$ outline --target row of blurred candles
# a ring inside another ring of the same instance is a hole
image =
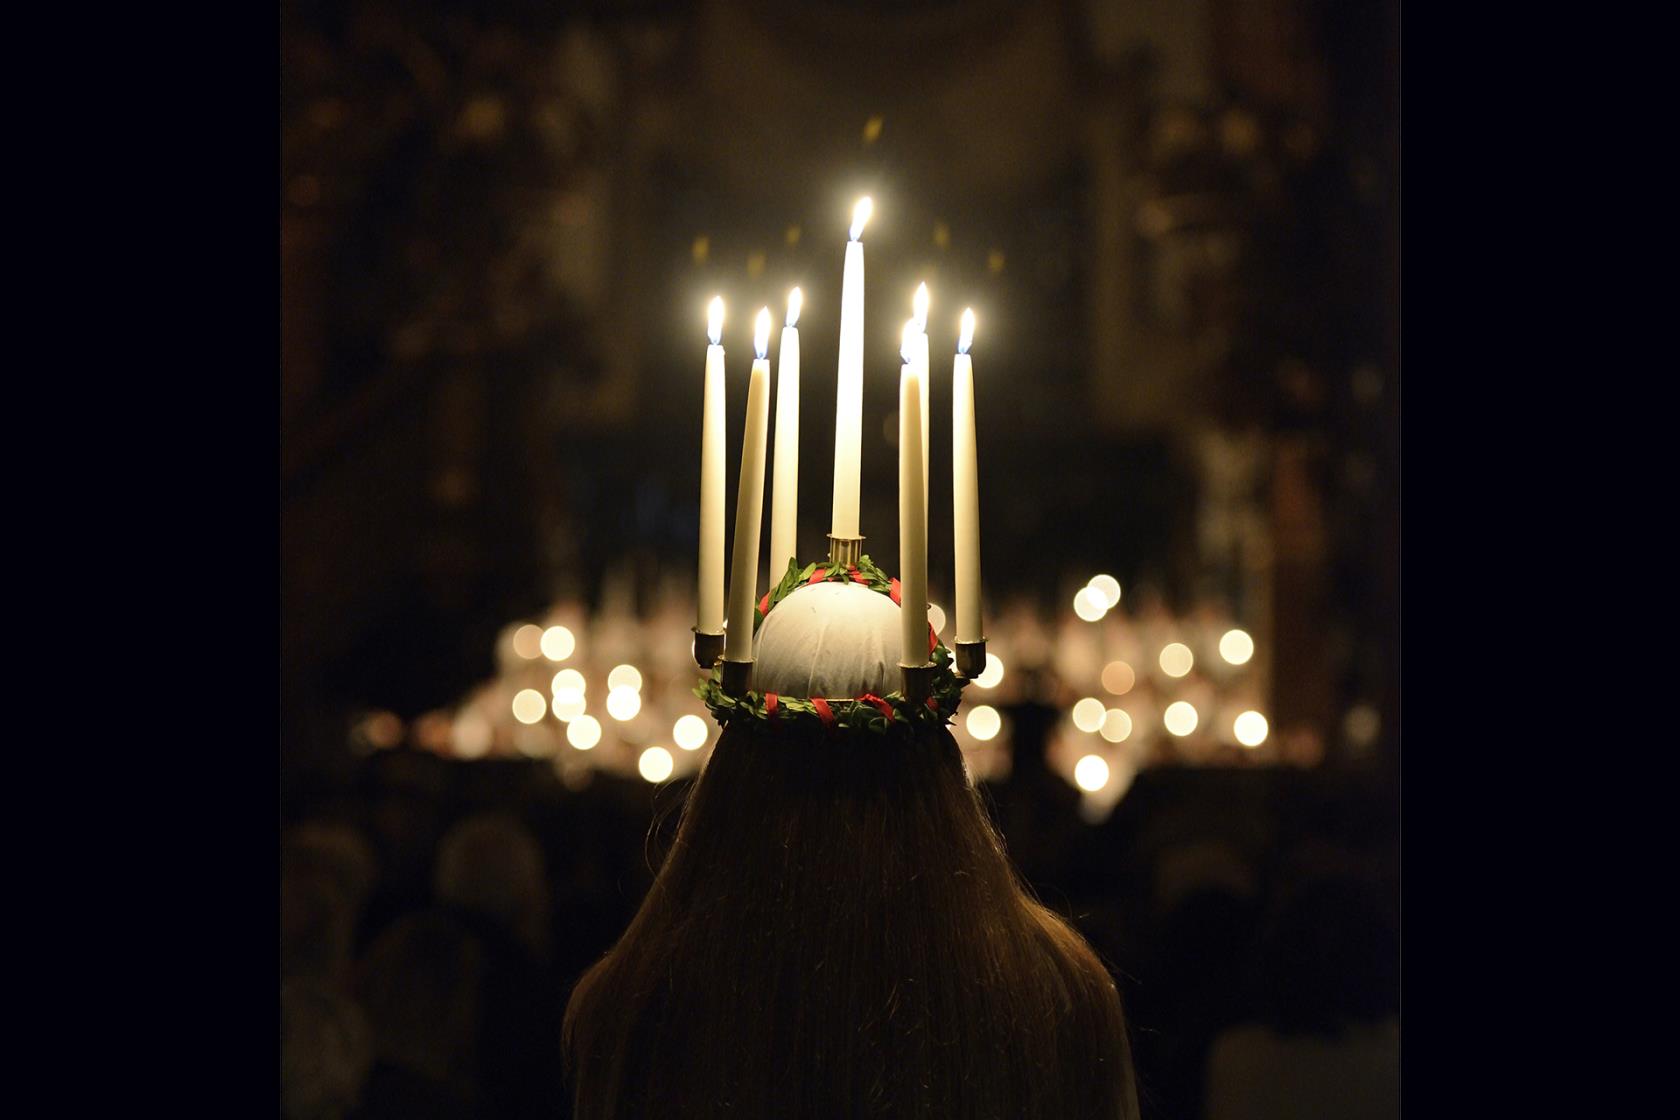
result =
[[[1008,774],[1008,709],[1031,700],[1063,710],[1045,748],[1049,765],[1081,790],[1088,812],[1100,815],[1113,807],[1142,767],[1169,763],[1205,766],[1243,756],[1257,764],[1275,763],[1268,720],[1258,701],[1264,687],[1253,636],[1211,607],[1181,619],[1156,606],[1130,618],[1120,610],[1121,584],[1100,574],[1076,591],[1069,612],[1050,618],[1025,601],[1007,605],[992,623],[987,667],[968,689],[952,730],[977,781]],[[363,750],[409,744],[454,758],[523,757],[548,760],[568,786],[579,787],[601,770],[658,783],[691,775],[703,765],[717,729],[692,689],[698,678],[685,642],[671,637],[686,633],[692,589],[673,588],[645,615],[610,601],[592,617],[576,600],[558,603],[539,621],[521,620],[504,627],[497,644],[498,673],[452,708],[428,713],[406,728],[392,712],[366,713],[353,727],[352,741]],[[949,641],[945,611],[932,604],[928,620]]]

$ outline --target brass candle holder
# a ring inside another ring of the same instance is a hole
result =
[[[699,667],[706,670],[711,670],[724,653],[725,643],[725,636],[723,632],[715,633],[700,632],[696,627],[693,631],[694,637],[692,649],[695,660]]]
[[[750,688],[754,665],[754,660],[738,661],[726,659],[722,660],[722,687],[728,695],[738,698],[746,695]]]
[[[863,536],[849,537],[836,537],[829,534],[829,560],[831,565],[851,566],[856,564],[862,555]]]
[[[956,641],[955,646],[954,657],[956,672],[965,678],[972,680],[984,672],[987,662],[986,637],[970,642]]]
[[[907,700],[917,703],[925,702],[932,694],[935,674],[935,668],[932,664],[914,665],[901,665],[902,690]]]

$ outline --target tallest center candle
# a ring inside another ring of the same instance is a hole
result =
[[[710,304],[708,316],[709,346],[706,353],[702,416],[700,515],[696,632],[706,634],[722,634],[724,627],[724,583],[725,416],[724,351],[720,343],[724,314],[723,299],[717,296]]]
[[[864,298],[864,264],[861,234],[872,213],[872,201],[865,196],[856,205],[844,262],[837,381],[834,478],[831,535],[837,538],[858,538],[861,459]]]

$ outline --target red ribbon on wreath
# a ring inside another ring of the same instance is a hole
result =
[[[774,719],[777,718],[779,705],[778,693],[773,692],[765,693],[766,713],[767,717]]]
[[[763,616],[768,614],[770,594],[768,590],[758,604],[758,613]]]
[[[872,704],[889,720],[893,719],[894,711],[890,704],[882,698],[872,693],[865,693],[858,697],[858,700]]]
[[[813,697],[812,702],[820,719],[826,726],[831,727],[835,726],[835,719],[831,709],[826,700],[820,697]]]
[[[891,578],[889,586],[889,596],[895,605],[902,605],[902,597],[900,580],[896,578]]]
[[[808,580],[806,585],[813,585],[826,579],[827,572],[825,568],[818,566]]]

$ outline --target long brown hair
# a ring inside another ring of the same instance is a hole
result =
[[[579,981],[566,1012],[566,1065],[582,1120],[640,1117],[1135,1117],[1137,1094],[1115,983],[1081,936],[1023,891],[963,769],[960,750],[947,731],[891,734],[801,732],[737,725],[725,730],[688,800],[670,853],[640,910],[615,948]]]

